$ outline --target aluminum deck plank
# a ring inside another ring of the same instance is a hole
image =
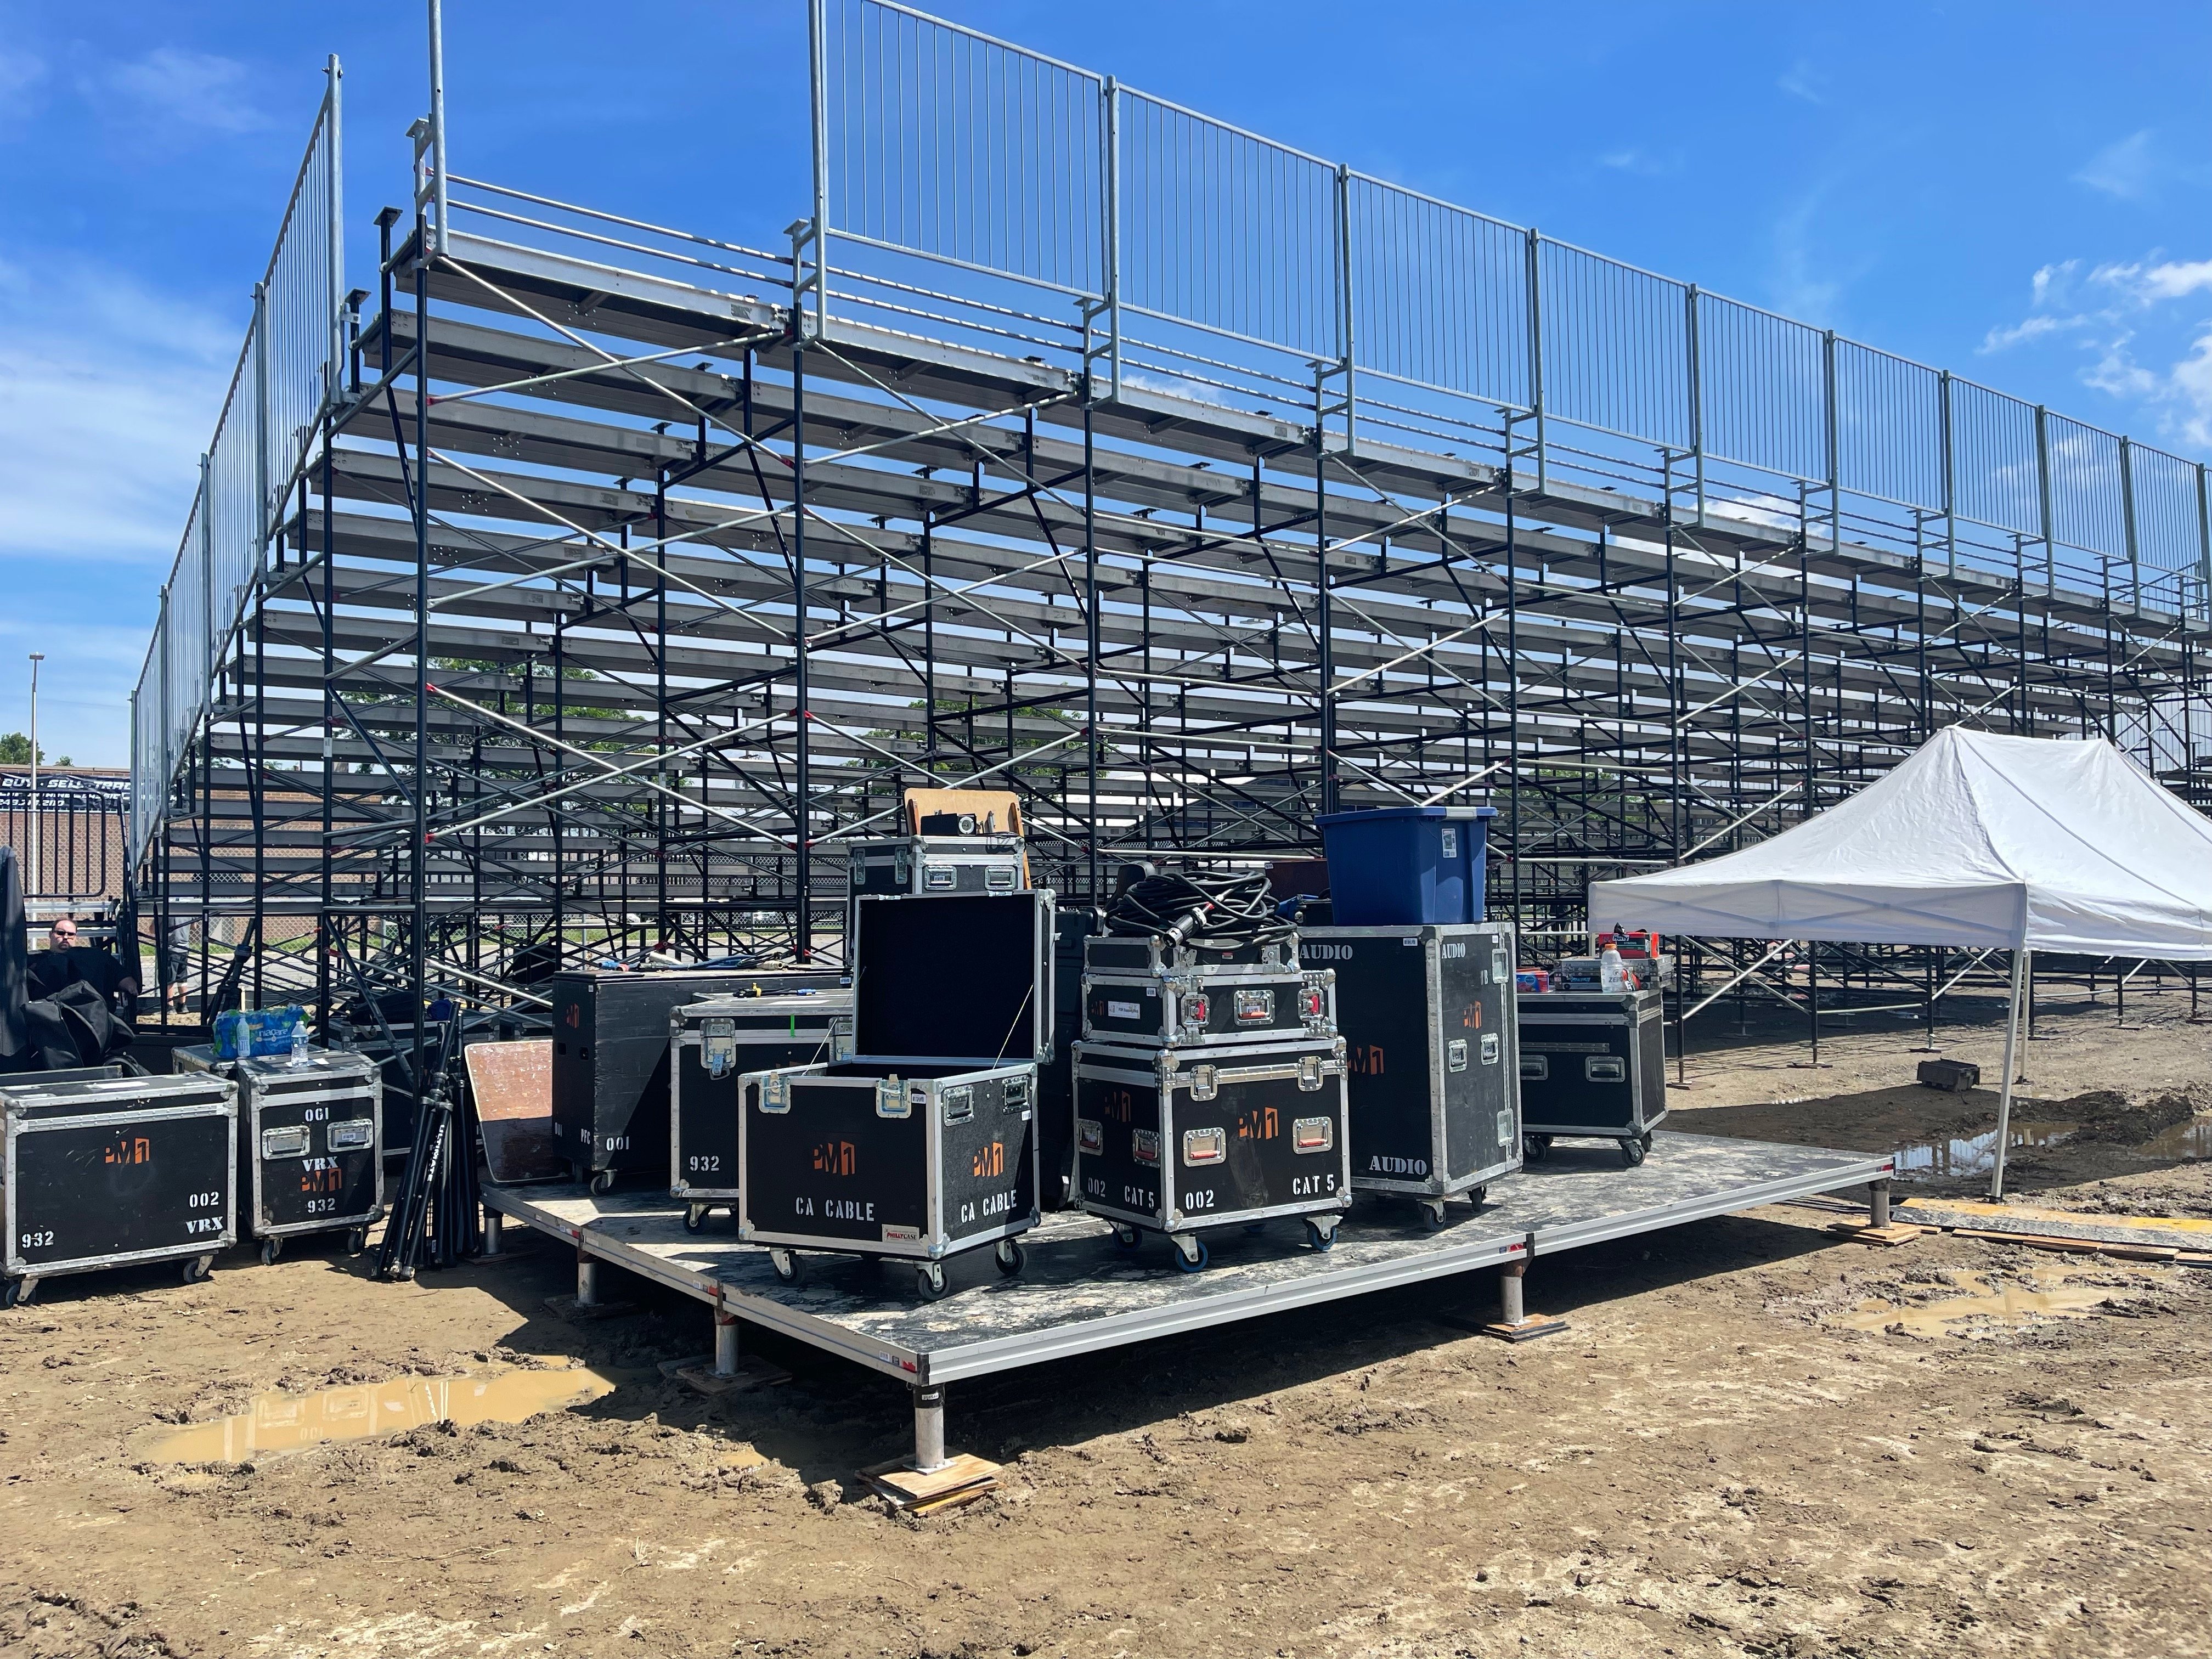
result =
[[[1104,1222],[1076,1213],[1053,1216],[1021,1239],[1029,1263],[1020,1279],[1001,1279],[984,1249],[953,1260],[954,1292],[934,1304],[918,1300],[906,1263],[804,1254],[801,1282],[789,1286],[775,1279],[763,1248],[737,1243],[719,1212],[699,1235],[683,1231],[680,1206],[654,1191],[592,1195],[575,1185],[485,1189],[487,1203],[507,1216],[578,1244],[589,1254],[902,1381],[941,1383],[1473,1271],[1529,1254],[1540,1257],[1791,1198],[1863,1185],[1893,1174],[1893,1157],[1660,1131],[1646,1163],[1630,1170],[1609,1143],[1559,1143],[1549,1160],[1495,1184],[1491,1202],[1438,1232],[1422,1229],[1408,1207],[1364,1195],[1328,1253],[1307,1249],[1299,1223],[1276,1221],[1253,1236],[1235,1226],[1206,1234],[1213,1264],[1201,1274],[1176,1271],[1165,1243],[1148,1237],[1134,1254],[1117,1249]]]

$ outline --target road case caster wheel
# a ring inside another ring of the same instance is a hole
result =
[[[998,1242],[994,1249],[994,1263],[1000,1273],[1008,1278],[1018,1277],[1025,1264],[1025,1254],[1018,1242],[1012,1239],[1003,1239]]]
[[[188,1258],[182,1269],[182,1281],[188,1285],[204,1282],[211,1277],[214,1257],[210,1255]]]
[[[1469,1190],[1467,1194],[1473,1207],[1479,1211],[1486,1200],[1486,1186],[1476,1186]]]
[[[1134,1226],[1117,1224],[1114,1226],[1113,1237],[1115,1245],[1124,1251],[1133,1251],[1140,1247],[1143,1238],[1141,1231]]]
[[[709,1213],[708,1206],[694,1204],[687,1206],[683,1223],[686,1233],[696,1234],[702,1231]]]
[[[1647,1154],[1651,1150],[1654,1137],[1652,1132],[1646,1131],[1638,1139],[1639,1144]]]
[[[1187,1242],[1176,1238],[1174,1261],[1178,1270],[1186,1273],[1196,1273],[1205,1270],[1210,1261],[1208,1248],[1202,1239],[1193,1238]]]
[[[278,1237],[269,1237],[261,1241],[258,1249],[259,1261],[264,1266],[273,1265],[282,1253],[282,1239]]]
[[[1429,1231],[1440,1231],[1447,1225],[1448,1218],[1445,1201],[1440,1199],[1421,1200],[1418,1206],[1422,1224]]]
[[[943,1298],[949,1291],[949,1279],[943,1263],[933,1261],[921,1265],[917,1269],[917,1290],[922,1300],[933,1302]]]
[[[596,1195],[603,1195],[611,1191],[615,1181],[615,1172],[610,1169],[598,1171],[592,1176],[589,1185],[590,1191]]]
[[[768,1253],[771,1268],[779,1280],[787,1285],[797,1284],[799,1277],[799,1259],[788,1249],[771,1247]]]
[[[358,1255],[366,1250],[368,1241],[368,1229],[357,1228],[347,1232],[345,1242],[345,1249],[349,1255]]]
[[[1324,1225],[1309,1218],[1304,1224],[1310,1245],[1315,1251],[1325,1253],[1333,1249],[1336,1237],[1336,1224],[1333,1222]]]
[[[1523,1137],[1524,1162],[1541,1162],[1548,1157],[1552,1148],[1552,1136],[1533,1133]]]
[[[1630,1137],[1620,1141],[1620,1152],[1625,1166],[1632,1168],[1640,1165],[1645,1159],[1646,1147],[1641,1140]]]
[[[35,1287],[35,1280],[10,1279],[0,1285],[0,1309],[11,1309],[22,1304],[29,1299]]]

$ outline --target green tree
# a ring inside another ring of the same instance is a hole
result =
[[[0,764],[27,765],[32,761],[31,742],[27,734],[20,732],[10,732],[0,735]],[[42,744],[38,757],[40,763],[46,763],[47,758]]]

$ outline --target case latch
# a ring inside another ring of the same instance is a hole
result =
[[[1297,1086],[1303,1091],[1318,1091],[1322,1086],[1322,1058],[1317,1054],[1300,1055],[1297,1069]]]
[[[730,1018],[708,1018],[702,1024],[702,1059],[710,1078],[719,1080],[727,1076],[735,1068],[736,1058],[735,1021]]]
[[[787,1114],[790,1108],[790,1086],[788,1075],[781,1072],[771,1072],[763,1078],[759,1090],[759,1110],[764,1114]]]
[[[875,1107],[878,1116],[889,1119],[903,1119],[910,1116],[911,1108],[905,1088],[900,1078],[894,1074],[878,1080],[875,1086]]]
[[[1212,1063],[1201,1063],[1194,1066],[1191,1073],[1190,1094],[1194,1101],[1211,1101],[1218,1096],[1218,1089],[1217,1067]]]

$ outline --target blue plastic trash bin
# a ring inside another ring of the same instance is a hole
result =
[[[1484,920],[1487,822],[1496,812],[1491,806],[1396,806],[1330,814],[1317,818],[1329,867],[1334,926],[1387,926],[1477,922]]]

